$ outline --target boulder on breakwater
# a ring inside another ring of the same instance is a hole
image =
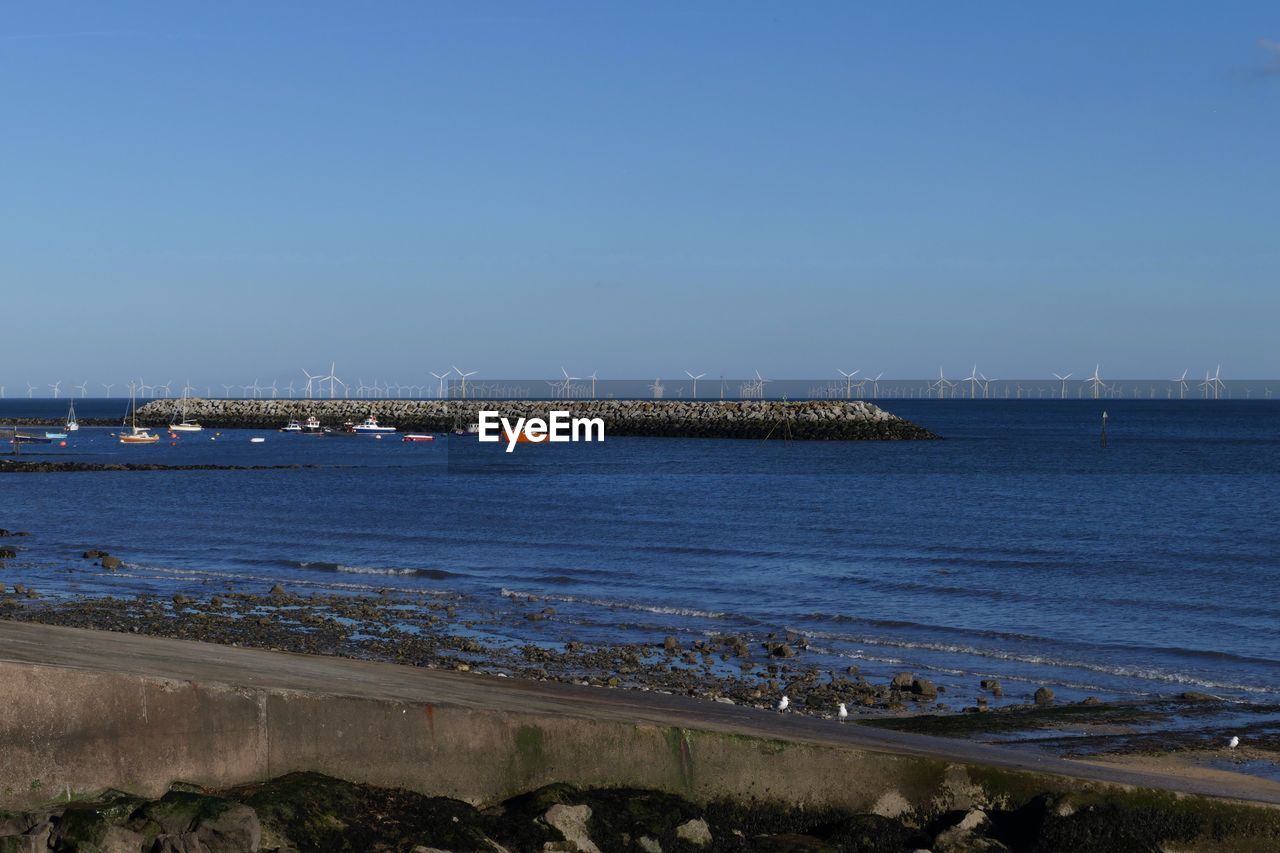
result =
[[[373,414],[381,423],[405,430],[444,432],[474,424],[480,410],[495,410],[506,418],[547,418],[550,411],[568,411],[571,417],[603,419],[608,435],[631,436],[822,440],[903,440],[939,438],[926,429],[864,401],[771,401],[589,400],[543,401],[515,400],[438,400],[276,399],[266,400],[192,399],[186,403],[187,416],[210,428],[282,428],[289,421],[315,417],[327,427],[339,427],[345,422],[359,422]],[[173,400],[152,401],[138,410],[138,421],[162,428],[172,416]]]

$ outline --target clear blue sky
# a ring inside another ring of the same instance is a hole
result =
[[[1280,376],[1280,10],[1274,2],[1001,4],[803,3],[54,3],[10,4],[0,16],[0,242],[4,332],[0,339],[0,383],[120,380],[130,375],[212,382],[293,377],[337,359],[340,374],[418,382],[453,362],[487,376],[538,376],[569,369],[615,376],[671,376],[686,368],[718,375],[824,376],[855,367],[901,377],[966,371],[975,360],[989,375],[1038,377],[1052,370],[1163,377],[1222,363],[1230,378]]]

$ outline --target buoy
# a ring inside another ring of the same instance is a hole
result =
[[[68,443],[64,440],[59,442],[59,446],[62,447],[66,447]]]

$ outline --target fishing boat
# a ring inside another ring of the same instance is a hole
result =
[[[79,431],[79,425],[76,416],[74,406],[74,401],[71,401],[65,425],[65,431],[69,433],[69,432]]]
[[[131,390],[129,411],[127,414],[130,424],[118,434],[119,443],[128,444],[148,444],[157,443],[161,438],[157,435],[152,434],[144,427],[138,427],[136,421],[136,400]]]
[[[352,426],[351,431],[357,434],[383,434],[396,432],[396,428],[392,426],[380,426],[375,416],[371,414],[361,424]]]
[[[427,434],[411,434],[405,434],[402,438],[402,442],[427,442],[434,441],[434,436]]]
[[[303,426],[296,420],[290,420],[284,427],[280,428],[279,432],[292,433],[299,433],[303,432]]]
[[[51,443],[53,439],[49,437],[14,432],[11,438],[11,443],[16,444],[47,444]]]
[[[309,434],[320,434],[325,431],[320,422],[315,416],[309,416],[302,428],[302,431]]]
[[[178,423],[170,423],[169,428],[170,432],[198,432],[204,429],[198,422],[188,420],[187,415],[187,408],[188,392],[184,390],[181,407],[181,416]]]

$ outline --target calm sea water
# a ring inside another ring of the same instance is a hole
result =
[[[504,635],[552,644],[567,639],[659,642],[664,633],[730,632],[757,638],[790,629],[810,637],[816,660],[827,669],[857,664],[873,678],[910,668],[965,696],[981,677],[1001,677],[1012,701],[1047,683],[1065,697],[1120,697],[1196,689],[1246,699],[1280,702],[1280,401],[897,401],[888,407],[946,437],[941,442],[823,443],[610,438],[602,445],[520,446],[512,455],[461,437],[415,445],[369,438],[322,438],[242,431],[198,434],[148,447],[122,447],[104,430],[86,428],[60,447],[29,448],[28,455],[97,461],[215,462],[233,464],[318,463],[324,468],[277,471],[52,474],[0,476],[0,526],[33,531],[22,560],[5,572],[10,583],[20,575],[45,593],[206,592],[210,577],[260,592],[277,580],[301,590],[399,588],[459,591],[500,612],[513,592],[541,595],[556,603],[558,618],[537,624],[514,618]],[[129,569],[110,576],[76,558],[88,546],[122,555]],[[11,400],[0,403],[0,417],[65,411],[64,402]],[[117,416],[124,404],[115,400],[78,402],[81,416]],[[1098,446],[1102,409],[1110,414],[1109,447]]]

